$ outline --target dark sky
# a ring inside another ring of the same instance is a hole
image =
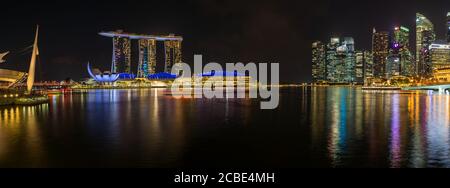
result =
[[[281,81],[287,83],[310,81],[311,42],[318,40],[328,41],[329,36],[351,36],[355,38],[356,49],[370,49],[372,28],[376,27],[380,30],[388,30],[397,25],[404,25],[412,29],[415,21],[415,12],[421,12],[430,19],[435,25],[439,38],[443,38],[445,32],[446,14],[450,9],[450,1],[438,0],[403,1],[389,0],[366,1],[334,0],[294,1],[272,0],[246,1],[242,0],[154,1],[149,0],[95,1],[42,1],[16,1],[9,3],[2,2],[0,36],[0,51],[12,51],[6,64],[1,64],[0,68],[9,68],[21,70],[28,70],[29,54],[21,55],[20,51],[32,44],[35,24],[41,25],[41,34],[39,44],[41,54],[38,69],[38,79],[61,80],[70,77],[76,80],[87,77],[86,64],[89,60],[94,66],[105,70],[109,68],[111,60],[111,39],[99,36],[97,32],[122,29],[128,32],[152,34],[165,34],[172,33],[184,36],[183,49],[183,61],[192,64],[193,54],[204,54],[204,62],[214,61],[219,63],[240,62],[279,62],[281,71]],[[134,72],[137,66],[136,55],[133,64]],[[158,54],[159,60],[163,61],[163,54]]]

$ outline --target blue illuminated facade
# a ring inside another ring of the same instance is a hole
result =
[[[150,80],[172,80],[177,78],[177,75],[172,74],[163,72],[159,73],[157,73],[149,75],[148,76],[147,78]]]
[[[132,74],[124,73],[119,73],[119,75],[118,79],[121,80],[132,80],[136,78],[136,75]]]
[[[89,62],[87,65],[87,69],[89,74],[96,82],[101,83],[113,83],[117,81],[126,80],[133,80],[137,78],[138,77],[134,74],[124,73],[114,73],[106,72],[102,73],[98,70],[92,70],[90,65]],[[232,72],[222,71],[210,71],[212,72],[208,72],[195,75],[201,77],[239,77],[246,76],[246,74],[242,74],[237,72],[237,71]],[[161,73],[149,74],[146,78],[149,80],[175,80],[178,76],[174,74],[163,72],[159,72]]]

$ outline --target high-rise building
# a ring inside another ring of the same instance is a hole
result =
[[[447,15],[447,43],[449,43],[450,45],[450,12],[448,12]]]
[[[345,63],[344,67],[345,69],[345,73],[344,82],[352,83],[353,82],[357,82],[356,77],[356,65],[355,46],[354,39],[351,37],[345,37],[342,46],[346,46],[346,51],[344,51],[345,55]]]
[[[168,41],[164,41],[165,55],[165,67],[164,72],[169,73],[171,72],[173,66],[177,64],[177,63],[181,63],[181,41],[179,40],[166,40]]]
[[[146,78],[151,74],[155,74],[156,72],[156,40],[152,39],[139,39],[139,63],[137,76],[140,78]]]
[[[130,68],[131,66],[131,42],[130,38],[126,37],[115,36],[117,37],[113,37],[113,60],[111,68],[111,72],[114,73],[126,73],[130,74],[131,72]]]
[[[450,81],[450,71],[449,73],[450,67],[450,45],[441,43],[441,44],[437,43],[433,43],[432,45],[431,43],[429,50],[430,50],[432,65],[433,77],[440,81],[446,81],[444,82]]]
[[[400,76],[401,74],[401,64],[400,55],[397,53],[391,53],[391,51],[386,61],[385,74],[385,78],[388,79],[389,79],[395,76]],[[395,51],[394,49],[393,51]]]
[[[401,27],[395,27],[394,29],[393,42],[397,44],[408,49],[410,45],[409,38],[409,34],[410,30],[407,28],[403,26],[399,26]]]
[[[430,50],[432,64],[432,68],[433,70],[441,68],[450,66],[450,45],[448,44],[444,44],[434,43],[430,46],[429,50]]]
[[[347,49],[347,52],[351,53],[355,53],[355,48],[354,39],[351,37],[344,37],[344,40],[342,45],[345,45]]]
[[[431,60],[429,50],[429,46],[435,41],[436,37],[434,31],[434,26],[431,21],[421,14],[417,12],[416,17],[416,50],[417,72],[418,75],[424,77],[428,77],[432,75],[431,68]]]
[[[337,52],[337,48],[339,47],[340,43],[340,39],[335,37],[333,39],[332,37],[330,41],[327,45],[326,52],[326,77],[327,81],[332,82],[338,82],[338,80],[337,75],[341,74],[336,69],[340,64]]]
[[[395,27],[394,29],[393,40],[391,46],[390,52],[388,57],[388,61],[390,58],[390,63],[398,64],[398,70],[399,75],[406,76],[414,76],[415,74],[415,62],[413,61],[413,57],[411,52],[410,49],[409,34],[410,30],[407,28],[402,26],[400,27]]]
[[[326,79],[326,47],[322,42],[318,41],[317,41],[312,44],[312,77],[314,82],[325,81]]]
[[[330,42],[327,46],[326,62],[327,66],[326,74],[327,76],[327,81],[337,83],[350,83],[355,82],[356,78],[355,68],[356,62],[354,47],[354,40],[350,37],[346,37],[341,43],[339,38],[332,38]]]
[[[111,72],[113,73],[122,74],[119,76],[129,78],[136,77],[131,71],[131,50],[132,40],[138,40],[139,50],[139,62],[137,70],[137,76],[140,78],[148,78],[149,75],[156,74],[156,55],[157,42],[164,42],[165,60],[164,71],[171,74],[172,67],[181,62],[181,45],[183,38],[180,36],[175,36],[174,34],[166,35],[150,35],[126,33],[121,30],[116,31],[106,32],[100,32],[99,35],[113,38],[113,54]]]
[[[372,42],[373,62],[373,71],[374,77],[384,77],[385,75],[385,68],[388,55],[389,51],[389,36],[388,32],[378,32],[374,29],[372,38]]]
[[[367,78],[371,78],[374,77],[373,70],[373,53],[370,51],[365,51],[363,52],[364,64],[364,82]]]
[[[325,45],[324,43],[317,41],[312,44],[312,76],[314,82],[318,82],[323,81],[331,83],[363,83],[366,72],[368,68],[367,75],[371,76],[373,75],[372,66],[372,57],[370,52],[359,52],[355,51],[355,43],[353,37],[346,37],[342,40],[336,36],[330,39],[329,43]],[[366,59],[370,56],[370,61]],[[368,62],[367,67],[366,66],[366,61]]]
[[[355,54],[356,59],[355,70],[355,81],[359,83],[363,83],[364,81],[365,73],[364,75],[365,66],[364,68],[365,63],[364,52],[358,51]]]
[[[428,31],[428,30],[422,32],[422,48],[420,51],[420,59],[418,60],[419,64],[418,67],[419,69],[418,74],[423,77],[430,77],[432,74],[432,65],[431,54],[429,48],[431,44],[435,41],[436,37],[434,32],[432,31]]]

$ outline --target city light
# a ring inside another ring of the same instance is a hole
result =
[[[331,183],[330,187],[354,185],[363,186],[360,181],[379,187],[393,185],[392,180],[407,179],[397,184],[407,187],[406,183],[416,184],[423,176],[414,171],[414,176],[380,172],[387,178],[357,172],[353,175],[335,171],[330,173],[312,172],[311,168],[436,168],[450,168],[450,1],[336,1],[324,0],[302,1],[234,1],[226,0],[152,1],[80,1],[36,2],[8,1],[4,3],[0,45],[0,168],[5,169],[4,181],[54,184],[63,188],[68,184],[93,185],[89,180],[96,180],[105,188],[107,184],[142,185],[150,187],[183,186],[270,186],[281,187],[289,181],[305,186],[323,186],[322,182]],[[435,175],[430,173],[434,179],[425,183],[441,183]],[[66,174],[60,168],[78,169]],[[55,168],[41,173],[39,168]],[[20,172],[32,168],[32,174]],[[97,171],[89,168],[109,169]],[[55,183],[56,178],[65,184]],[[300,170],[306,173],[294,174]]]
[[[450,24],[447,36],[448,42],[444,43],[439,42],[434,31],[434,26],[432,22],[422,14],[416,13],[416,50],[415,59],[410,47],[410,30],[404,26],[395,26],[392,31],[377,31],[374,27],[372,38],[372,52],[361,53],[366,50],[354,50],[355,43],[352,38],[345,38],[341,42],[340,38],[332,37],[329,44],[325,44],[319,41],[314,42],[312,46],[312,72],[313,82],[317,84],[362,84],[366,86],[380,86],[380,84],[387,87],[392,86],[414,86],[441,83],[450,83],[450,41]],[[401,83],[397,82],[400,77],[405,77]],[[450,21],[450,13],[447,13],[448,19]]]

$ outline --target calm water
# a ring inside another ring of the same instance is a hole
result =
[[[367,93],[355,88],[343,87],[329,87],[305,88],[285,88],[281,92],[279,109],[273,110],[259,110],[259,100],[241,99],[175,99],[162,89],[134,90],[93,90],[63,95],[52,96],[49,104],[33,107],[0,107],[0,167],[450,167],[450,96],[430,93]]]

